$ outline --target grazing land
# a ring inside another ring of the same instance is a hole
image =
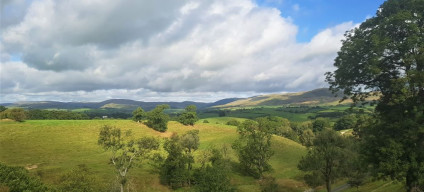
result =
[[[80,164],[84,164],[91,169],[101,181],[101,185],[108,187],[116,180],[113,168],[108,163],[109,153],[104,151],[97,144],[98,133],[102,125],[108,125],[115,126],[124,130],[132,129],[135,137],[148,136],[153,136],[161,138],[169,137],[173,132],[181,134],[189,130],[196,129],[200,130],[200,146],[195,155],[209,148],[225,146],[229,149],[229,156],[233,162],[237,162],[237,158],[231,148],[231,143],[237,138],[236,127],[222,124],[229,118],[211,118],[209,123],[205,123],[201,120],[193,126],[184,126],[177,122],[171,121],[167,132],[163,133],[157,132],[141,124],[128,120],[31,120],[21,123],[5,120],[0,121],[1,132],[0,137],[0,161],[8,165],[14,165],[26,167],[32,175],[40,177],[46,183],[55,185],[62,174]],[[275,153],[270,162],[274,170],[270,174],[274,176],[285,191],[302,191],[307,188],[302,179],[302,174],[296,167],[299,160],[306,152],[306,148],[297,143],[282,137],[274,136],[272,140]],[[148,165],[131,169],[131,178],[129,186],[138,191],[169,191],[167,187],[160,185],[158,175],[152,172],[153,168]],[[231,181],[240,191],[259,191],[259,183],[251,177],[245,176],[234,169],[231,174]]]

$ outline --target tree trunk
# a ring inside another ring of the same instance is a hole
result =
[[[330,179],[326,179],[326,186],[327,192],[331,192],[331,184]]]
[[[415,177],[414,173],[413,168],[409,168],[407,172],[406,179],[406,184],[407,192],[413,192],[414,188],[415,186],[416,188],[417,180],[419,180]]]
[[[124,192],[124,187],[122,183],[120,186],[120,191],[123,192]]]

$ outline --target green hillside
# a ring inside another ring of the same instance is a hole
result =
[[[341,97],[336,97],[326,88],[322,88],[306,92],[291,93],[277,94],[264,95],[252,97],[235,101],[224,105],[216,106],[217,107],[225,108],[232,107],[240,107],[263,106],[270,106],[293,105],[321,105],[330,103],[341,100]]]
[[[100,127],[104,125],[110,125],[118,127],[124,130],[131,129],[136,137],[147,135],[161,138],[168,137],[174,132],[181,134],[189,130],[200,129],[200,148],[195,155],[199,155],[201,151],[213,147],[220,147],[226,145],[229,149],[229,155],[234,163],[238,162],[235,155],[230,146],[232,142],[237,139],[236,127],[216,123],[219,122],[223,123],[227,120],[215,118],[208,121],[215,123],[205,123],[201,120],[194,126],[184,126],[176,122],[171,121],[167,132],[159,133],[143,125],[127,120],[82,120],[78,121],[58,120],[32,120],[21,123],[5,120],[0,121],[0,161],[8,165],[15,165],[27,167],[32,175],[39,176],[46,184],[57,184],[61,174],[81,164],[87,165],[101,180],[100,184],[106,187],[114,183],[115,177],[113,169],[108,163],[109,153],[103,151],[97,144],[97,138]],[[302,173],[295,167],[306,150],[304,146],[282,137],[273,136],[273,149],[275,153],[270,162],[275,171],[270,174],[276,177],[277,181],[285,191],[303,191],[306,187],[302,180]],[[152,168],[148,166],[131,170],[131,185],[135,191],[170,191],[165,185],[160,185],[158,175],[151,172]],[[241,191],[259,191],[259,183],[251,177],[244,176],[234,170],[231,175],[231,182]]]

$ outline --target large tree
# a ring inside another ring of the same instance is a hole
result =
[[[424,173],[424,53],[424,0],[387,0],[378,10],[376,16],[368,19],[358,27],[346,33],[346,37],[335,61],[336,71],[327,73],[327,79],[333,92],[342,91],[348,97],[357,102],[363,101],[370,96],[378,96],[376,110],[376,122],[372,126],[360,131],[366,147],[363,151],[375,174],[376,175],[406,182],[407,191],[412,191],[417,188],[423,187]]]
[[[142,160],[147,159],[150,152],[159,148],[159,141],[152,137],[143,137],[137,140],[133,139],[131,135],[131,131],[127,131],[123,136],[121,132],[121,129],[105,125],[101,129],[99,134],[98,143],[101,146],[106,150],[111,151],[112,155],[110,159],[110,163],[114,166],[119,179],[120,187],[120,191],[123,192],[126,184],[128,180],[128,173],[131,168],[136,164],[140,164]]]
[[[161,132],[165,132],[167,129],[167,124],[169,120],[169,115],[165,114],[164,111],[165,109],[169,109],[171,107],[168,105],[162,104],[164,105],[159,105],[155,108],[147,113],[147,120],[146,125],[149,127]]]
[[[346,150],[346,143],[343,137],[337,132],[330,129],[326,129],[318,133],[313,142],[313,146],[309,150],[306,156],[302,157],[302,158],[298,165],[299,169],[306,172],[305,179],[310,186],[315,187],[325,183],[327,191],[331,192],[331,183],[335,181],[335,180],[344,176],[344,172],[343,171],[347,168],[348,150]]]
[[[242,124],[238,126],[239,139],[233,144],[233,148],[237,151],[237,153],[242,169],[251,175],[257,178],[262,179],[263,173],[270,170],[271,166],[268,161],[274,153],[271,149],[271,140],[272,134],[269,127],[265,120],[260,123],[250,120],[245,120]]]
[[[197,107],[194,105],[188,105],[185,109],[185,111],[179,115],[178,120],[178,121],[184,125],[189,125],[193,126],[198,119],[197,114]]]

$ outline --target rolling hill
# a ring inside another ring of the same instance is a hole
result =
[[[214,106],[220,108],[243,107],[266,106],[272,106],[295,105],[326,105],[337,104],[342,97],[340,93],[337,97],[333,95],[331,91],[328,90],[328,88],[321,88],[310,91],[293,93],[275,94],[256,96],[244,99],[240,99],[223,105]]]

